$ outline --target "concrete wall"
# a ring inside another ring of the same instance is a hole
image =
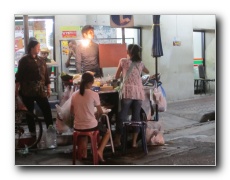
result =
[[[56,50],[55,48],[56,54],[55,53],[56,59],[56,60],[59,64],[60,62],[60,40],[64,39],[62,37],[61,27],[64,26],[80,26],[85,25],[86,19],[86,15],[55,15],[55,44]]]
[[[216,58],[216,35],[214,30],[210,31],[207,31],[205,34],[205,59],[206,65],[205,63],[206,71],[206,75],[208,79],[216,79],[216,61],[219,61]],[[211,82],[210,84],[210,88],[211,92],[215,92],[215,82]]]
[[[192,25],[192,16],[188,15],[186,16],[166,15],[162,15],[160,19],[160,23],[163,52],[164,53],[162,57],[158,58],[158,70],[161,74],[161,79],[167,95],[167,99],[170,101],[182,99],[190,98],[194,96],[194,91],[193,87],[194,83],[193,72],[193,50],[192,41],[193,43],[192,34],[193,30]],[[148,68],[153,75],[155,72],[155,58],[151,57],[152,36],[151,26],[143,28],[143,49],[145,49],[143,55],[143,59]],[[181,46],[173,46],[173,41],[175,36],[179,37],[181,41]]]
[[[205,32],[205,65],[206,75],[208,79],[216,79],[216,35],[216,16],[214,15],[194,15],[192,16],[193,20],[193,29],[196,30],[204,30]],[[215,82],[211,82],[213,83],[210,83],[210,88],[211,92],[215,92]]]
[[[164,55],[158,59],[158,72],[162,73],[161,78],[162,82],[167,94],[168,101],[173,101],[182,99],[186,99],[194,97],[194,86],[193,63],[193,30],[209,30],[206,34],[206,51],[207,69],[207,76],[215,78],[216,45],[216,40],[215,33],[216,23],[214,15],[161,15],[160,21],[161,35]],[[60,55],[59,41],[61,38],[60,26],[79,26],[87,24],[96,25],[101,25],[110,26],[110,15],[57,15],[55,18],[55,34],[56,58],[58,63]],[[152,15],[134,15],[134,25],[143,27],[142,37],[143,55],[143,61],[149,69],[151,74],[155,74],[155,58],[151,57],[152,37],[153,37],[151,29],[152,25]],[[181,46],[173,46],[173,40],[175,36],[179,37],[181,42]]]
[[[193,23],[192,21],[193,25],[193,29],[196,30],[215,30],[216,28],[216,16],[214,15],[192,15]]]

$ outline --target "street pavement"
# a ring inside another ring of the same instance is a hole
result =
[[[132,148],[128,146],[127,154],[123,154],[120,149],[116,149],[115,154],[113,154],[110,147],[106,147],[104,154],[106,162],[98,164],[101,166],[216,166],[216,120],[209,118],[200,122],[200,121],[205,114],[215,111],[216,108],[215,95],[213,94],[195,95],[193,99],[173,102],[168,102],[167,111],[159,113],[159,122],[163,128],[164,145],[148,145],[148,154],[145,155],[141,147],[141,141],[139,141],[138,148]],[[20,151],[15,152],[15,165],[20,166],[72,166],[72,144],[60,145],[55,149],[46,149],[42,150],[38,149],[29,150],[29,152],[24,154]],[[89,155],[87,159],[83,161],[76,160],[76,166],[93,166],[92,161],[92,157],[89,150]]]

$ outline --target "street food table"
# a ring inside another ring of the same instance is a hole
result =
[[[98,93],[100,98],[101,104],[102,106],[112,110],[108,113],[108,116],[111,122],[113,120],[115,121],[118,117],[118,113],[119,97],[119,93],[117,91],[113,90],[108,90],[110,91],[99,91]]]
[[[119,94],[118,92],[114,90],[109,90],[111,91],[100,91],[98,92],[100,97],[101,103],[102,106],[106,107],[112,111],[108,113],[108,114],[110,121],[113,117],[114,115],[115,119],[115,121],[118,117],[119,107]],[[147,120],[151,120],[152,116],[151,115],[151,101],[153,104],[153,97],[152,97],[154,86],[144,86],[145,96],[145,98],[142,103],[142,109],[144,112],[147,118]]]
[[[120,102],[119,97],[119,92],[113,89],[112,90],[108,90],[96,91],[99,95],[102,108],[108,109],[112,110],[107,113],[110,123],[110,125],[115,125],[118,118],[119,110],[119,106]],[[147,118],[147,120],[151,120],[152,119],[151,104],[153,104],[153,97],[152,97],[154,86],[144,86],[145,96],[145,98],[142,103],[141,118]],[[77,89],[78,89],[78,87],[73,85],[72,86],[68,85],[64,85],[67,86],[69,89],[69,91],[73,91]],[[62,104],[60,108],[61,108],[63,112],[65,108],[62,106],[65,104]],[[115,126],[114,128],[111,128],[114,130]],[[66,114],[65,111],[64,114]]]

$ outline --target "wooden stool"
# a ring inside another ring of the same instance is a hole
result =
[[[73,134],[73,165],[75,165],[76,157],[76,151],[77,141],[79,136],[85,136],[90,137],[92,153],[93,153],[93,159],[94,165],[98,165],[98,160],[99,162],[98,157],[97,151],[99,136],[99,132],[98,130],[96,131],[89,131],[85,132],[79,131],[74,131]],[[80,161],[82,158],[81,151],[80,153],[79,148],[78,146],[77,156]]]
[[[146,122],[144,121],[131,121],[127,122],[123,122],[123,153],[126,153],[127,147],[127,141],[128,137],[127,135],[129,127],[139,127],[141,131],[139,132],[141,132],[142,140],[142,147],[146,155],[147,153],[148,155],[148,152],[146,140]]]

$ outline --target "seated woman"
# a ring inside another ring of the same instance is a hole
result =
[[[74,116],[74,129],[78,131],[92,131],[99,130],[101,136],[103,136],[101,141],[97,153],[98,151],[99,160],[103,162],[104,162],[103,156],[103,152],[105,147],[108,142],[109,138],[109,130],[105,127],[104,127],[102,123],[97,121],[97,120],[103,113],[100,103],[99,94],[91,90],[92,86],[94,82],[94,76],[89,73],[83,73],[82,77],[79,90],[73,93],[71,101],[71,112]],[[82,137],[80,138],[80,142],[82,149],[82,157],[87,158],[87,148],[88,138],[86,137]],[[96,118],[95,115],[94,106],[97,110],[96,115]]]

